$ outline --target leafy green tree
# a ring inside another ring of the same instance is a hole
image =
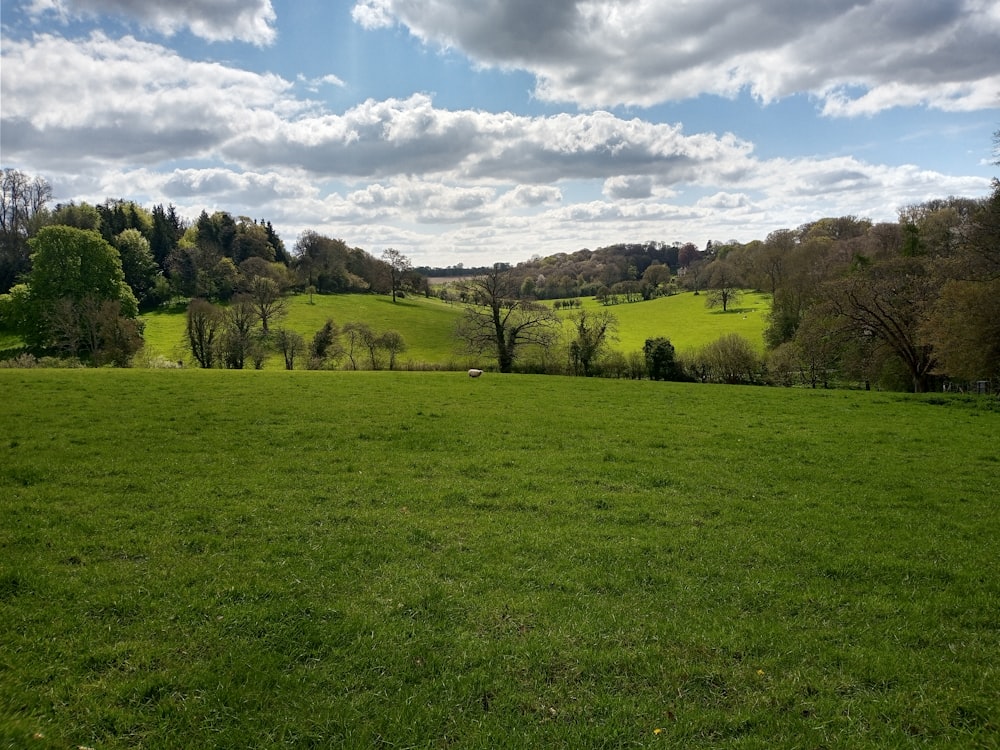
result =
[[[472,304],[467,306],[456,330],[456,335],[471,352],[492,352],[497,358],[499,372],[512,372],[514,362],[522,347],[533,344],[544,348],[550,346],[560,326],[560,320],[549,307],[516,298],[519,285],[506,264],[497,264],[480,276],[466,282],[464,291]]]
[[[314,336],[309,347],[310,360],[309,365],[310,369],[322,369],[331,361],[336,362],[343,354],[343,348],[340,342],[340,332],[332,319],[328,319]]]
[[[158,280],[161,275],[152,254],[149,242],[138,229],[131,228],[125,230],[115,238],[114,245],[118,249],[126,282],[132,290],[140,306],[161,301],[157,296]]]
[[[592,375],[594,366],[600,355],[617,331],[618,320],[610,311],[604,310],[596,312],[581,309],[572,313],[570,317],[574,332],[574,337],[569,345],[570,358],[574,373],[588,377]]]
[[[101,231],[101,215],[97,208],[85,202],[78,204],[71,201],[70,203],[57,205],[51,215],[50,224],[69,226],[79,229]]]
[[[669,339],[664,337],[656,337],[645,341],[643,349],[643,355],[646,371],[651,380],[674,381],[680,381],[686,379],[681,365],[676,356],[675,349]]]
[[[24,306],[17,316],[21,326],[20,332],[30,346],[43,349],[53,344],[52,321],[56,315],[56,304],[62,306],[58,316],[65,324],[66,300],[70,303],[79,324],[83,325],[83,300],[89,300],[98,305],[105,301],[117,302],[120,316],[135,320],[139,304],[125,280],[118,251],[101,238],[97,232],[62,226],[49,226],[42,229],[28,242],[32,250],[32,268],[27,278],[26,290],[19,298]]]
[[[152,227],[149,239],[151,251],[157,264],[161,270],[165,270],[167,266],[167,259],[176,247],[184,233],[185,228],[182,221],[177,215],[175,207],[171,204],[166,209],[160,204],[153,208],[151,215]]]
[[[1000,380],[1000,278],[986,281],[950,281],[945,284],[921,330],[922,337],[933,349],[936,364],[935,371],[958,380]]]

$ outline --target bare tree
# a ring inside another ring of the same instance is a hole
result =
[[[381,259],[389,267],[392,293],[392,301],[396,303],[397,293],[403,277],[406,272],[412,269],[411,260],[397,250],[390,248],[384,251]]]
[[[706,302],[707,308],[721,307],[723,312],[728,312],[729,306],[739,301],[741,294],[742,280],[734,266],[726,261],[718,260],[712,262],[708,268],[708,283],[709,291]]]
[[[394,369],[398,355],[406,351],[406,344],[402,335],[398,331],[392,330],[384,332],[378,339],[379,347],[385,350],[388,354],[389,358],[388,365],[390,370]]]
[[[282,328],[275,331],[275,346],[281,353],[284,359],[286,370],[293,370],[295,360],[306,348],[306,344],[304,338],[298,333],[294,331]]]
[[[549,347],[561,326],[561,322],[550,308],[532,302],[517,299],[516,293],[519,287],[506,264],[497,264],[485,274],[466,282],[464,291],[471,303],[466,309],[457,327],[457,336],[472,352],[491,352],[496,356],[500,372],[510,373],[521,346],[532,344]]]
[[[269,331],[269,324],[287,313],[287,299],[282,296],[280,286],[274,279],[264,276],[255,276],[249,281],[247,297],[260,322],[265,336]]]
[[[216,354],[216,339],[222,323],[222,317],[221,310],[206,300],[202,299],[194,299],[188,304],[186,319],[186,332],[189,346],[193,356],[202,368],[208,369],[214,367]]]

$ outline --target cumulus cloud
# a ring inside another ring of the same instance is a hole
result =
[[[295,82],[212,63],[187,60],[168,48],[127,37],[118,40],[97,33],[77,42],[48,34],[7,43],[3,54],[3,147],[6,155],[30,155],[43,163],[76,164],[214,157],[251,171],[299,169],[321,178],[380,179],[401,175],[450,177],[520,184],[550,184],[563,180],[635,176],[654,177],[659,184],[735,177],[750,164],[752,145],[731,135],[685,134],[679,126],[618,117],[604,111],[541,117],[437,108],[431,97],[420,93],[404,99],[367,100],[339,114],[327,112],[312,101],[295,97]]]
[[[652,196],[653,182],[652,178],[648,176],[617,176],[605,180],[603,193],[610,199],[644,199]]]
[[[100,16],[117,16],[132,20],[143,26],[169,36],[185,28],[197,36],[210,41],[244,41],[259,45],[271,45],[276,35],[273,25],[276,15],[269,0],[171,0],[167,2],[152,2],[148,0],[32,0],[29,10],[35,17],[53,14],[61,18]]]
[[[511,253],[571,251],[630,239],[705,240],[706,226],[725,228],[717,239],[762,237],[774,229],[832,215],[855,214],[890,220],[899,206],[945,195],[984,194],[989,188],[988,179],[950,176],[912,166],[884,166],[852,158],[763,159],[752,144],[731,134],[687,133],[681,126],[596,111],[531,116],[504,112],[439,108],[429,95],[364,101],[337,113],[301,95],[303,80],[250,72],[219,63],[192,61],[161,45],[97,33],[74,41],[50,34],[3,40],[1,142],[5,164],[46,175],[56,188],[57,198],[99,201],[111,195],[174,204],[183,212],[217,208],[272,220],[289,243],[304,229],[316,229],[363,247],[401,246],[423,261],[445,262],[451,253],[460,259],[504,260]],[[564,12],[574,4],[563,2],[549,12]]]
[[[528,70],[537,77],[536,95],[545,100],[577,103],[582,106],[649,105],[707,94],[733,96],[745,89],[765,103],[800,92],[817,96],[825,114],[833,116],[868,114],[892,107],[917,105],[949,110],[969,110],[1000,105],[1000,14],[995,3],[985,0],[832,0],[820,4],[790,0],[707,0],[697,3],[665,3],[612,0],[519,0],[478,4],[473,11],[464,0],[357,0],[353,18],[368,29],[400,24],[426,43],[460,50],[480,64]]]

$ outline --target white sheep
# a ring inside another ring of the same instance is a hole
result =
[[[468,370],[469,377],[476,378],[480,377],[483,373],[483,370],[474,368]]]

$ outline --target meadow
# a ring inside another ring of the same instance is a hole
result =
[[[994,748],[1000,744],[1000,460],[996,401],[851,391],[817,391],[489,374],[475,381],[458,373],[188,371],[0,369],[0,747],[53,748],[371,747]]]
[[[278,325],[299,332],[308,342],[329,318],[340,326],[348,322],[365,322],[378,332],[392,329],[400,332],[407,343],[407,350],[400,359],[417,365],[434,364],[462,369],[473,364],[489,364],[481,358],[469,358],[454,337],[455,326],[462,313],[462,305],[410,295],[394,304],[386,295],[312,295],[289,296],[288,315]],[[586,310],[608,310],[618,318],[618,332],[610,348],[626,353],[641,350],[646,339],[661,336],[669,337],[679,353],[690,351],[732,332],[742,334],[763,351],[763,332],[771,302],[766,294],[747,292],[733,310],[725,313],[705,307],[705,296],[686,293],[643,302],[604,307],[591,298],[581,301]],[[143,314],[148,359],[159,357],[175,361],[190,357],[184,346],[185,322],[183,307]],[[280,356],[274,355],[267,364],[268,368],[283,367]],[[570,314],[565,311],[560,314],[565,318]]]

